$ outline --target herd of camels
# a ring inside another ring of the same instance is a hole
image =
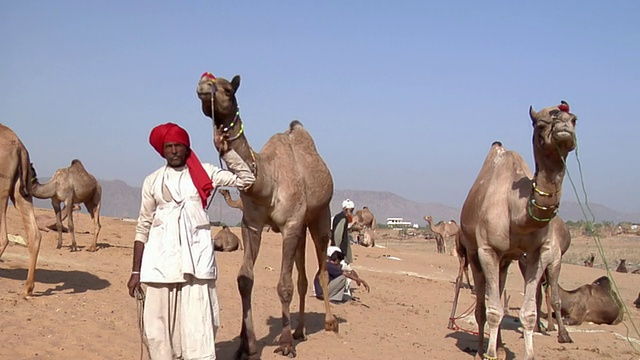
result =
[[[563,100],[560,105],[528,110],[533,129],[533,150],[535,165],[533,173],[520,155],[494,142],[462,207],[460,222],[441,222],[434,224],[431,216],[424,217],[436,237],[439,252],[447,252],[446,238],[454,237],[454,251],[460,261],[449,328],[455,328],[453,321],[464,274],[476,298],[475,315],[478,326],[478,355],[488,359],[505,358],[500,326],[505,311],[501,299],[510,263],[517,260],[526,285],[519,317],[522,324],[526,359],[534,359],[533,334],[539,327],[541,284],[547,282],[549,291],[545,292],[549,317],[554,316],[558,325],[558,342],[572,342],[565,327],[586,321],[614,324],[623,320],[619,301],[606,276],[575,290],[564,290],[558,284],[562,255],[570,245],[570,233],[557,214],[565,171],[564,160],[575,147],[576,117]],[[250,166],[256,175],[256,183],[236,200],[232,199],[228,191],[220,190],[228,205],[242,211],[241,240],[226,227],[213,237],[217,251],[244,250],[243,261],[237,277],[237,283],[242,302],[242,322],[239,347],[236,353],[237,359],[258,359],[260,355],[253,323],[252,300],[255,264],[263,230],[282,234],[282,253],[281,272],[277,290],[282,307],[282,328],[276,352],[286,356],[296,356],[294,340],[305,340],[305,305],[308,283],[306,271],[305,248],[307,230],[313,239],[323,293],[327,294],[328,279],[325,259],[329,238],[331,216],[329,204],[333,195],[333,179],[326,164],[317,151],[313,139],[300,122],[292,121],[286,131],[273,135],[259,152],[253,149],[246,138],[236,96],[241,78],[236,75],[231,81],[205,73],[199,80],[196,90],[203,114],[213,120],[213,131],[225,139],[222,146],[234,149]],[[72,252],[78,249],[74,235],[73,212],[75,204],[83,203],[94,222],[94,238],[87,251],[96,251],[100,228],[101,186],[79,161],[74,159],[69,167],[57,170],[48,183],[40,184],[26,148],[12,130],[0,123],[0,258],[8,245],[6,212],[10,198],[21,215],[27,238],[30,261],[24,292],[28,297],[34,290],[34,274],[41,238],[33,207],[33,197],[51,200],[55,213],[55,228],[58,232],[58,249],[62,246],[63,222],[66,218]],[[364,233],[363,246],[374,246],[375,217],[366,206],[354,215],[353,229]],[[338,332],[339,324],[325,295],[324,330]],[[294,294],[293,266],[297,268],[298,322],[293,331],[290,307]],[[485,323],[489,329],[488,344],[485,350]],[[468,273],[469,267],[473,276],[473,288]],[[549,320],[547,330],[552,331],[553,322]]]

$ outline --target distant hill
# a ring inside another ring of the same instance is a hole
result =
[[[375,214],[378,223],[386,223],[386,219],[390,217],[401,217],[410,222],[425,226],[424,215],[431,215],[436,221],[453,219],[459,221],[460,209],[455,207],[438,203],[422,203],[409,200],[390,192],[355,190],[342,190],[336,189],[330,205],[332,215],[340,211],[342,200],[349,198],[355,202],[356,210],[366,206]],[[138,215],[140,205],[141,193],[141,187],[133,187],[120,180],[100,180],[103,190],[103,198],[101,214],[106,216],[135,219]],[[234,226],[240,222],[242,214],[240,210],[228,207],[220,194],[216,193],[208,211],[212,221],[221,221],[229,225]],[[600,204],[590,204],[590,208],[593,212],[597,222],[604,221],[610,221],[617,223],[625,221],[640,222],[640,214],[622,213]],[[578,203],[567,201],[560,205],[560,216],[565,220],[579,221],[583,219],[582,212]],[[36,199],[34,202],[37,207],[51,208],[50,201]],[[238,198],[238,193],[235,189],[230,191],[233,198]],[[40,179],[44,183],[49,179]]]

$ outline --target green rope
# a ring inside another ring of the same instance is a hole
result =
[[[617,294],[621,294],[610,267],[605,256],[604,249],[600,238],[594,229],[595,217],[588,203],[588,194],[585,186],[581,162],[579,157],[577,136],[575,138],[576,146],[575,151],[582,190],[584,197],[584,207],[577,191],[576,187],[566,164],[565,159],[561,157],[568,177],[586,223],[587,229],[593,236],[595,243],[604,265],[607,274],[610,279],[613,286],[610,290],[611,292],[615,291]],[[640,338],[640,333],[635,323],[632,318],[628,308],[625,302],[620,299],[618,306],[622,307],[623,314],[627,315],[626,317],[631,324],[636,335]],[[622,321],[626,329],[626,340],[636,352],[640,352],[630,337],[630,329],[627,325],[627,321]],[[619,298],[613,293],[611,293],[613,299]]]

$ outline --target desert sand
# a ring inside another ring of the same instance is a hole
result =
[[[0,261],[0,359],[133,359],[148,358],[142,353],[136,300],[128,296],[126,285],[130,271],[135,221],[104,217],[97,252],[84,251],[91,242],[92,225],[87,214],[75,214],[79,252],[69,252],[70,237],[64,233],[64,248],[56,249],[56,232],[44,232],[36,276],[34,296],[28,299],[22,297],[28,258],[27,248],[11,243]],[[378,244],[385,247],[367,248],[354,245],[354,267],[371,286],[371,293],[356,290],[357,301],[331,306],[340,323],[340,333],[328,333],[323,330],[324,307],[322,302],[312,297],[311,278],[318,266],[309,239],[307,247],[307,270],[310,282],[306,308],[308,341],[295,344],[299,359],[472,359],[477,345],[473,315],[456,320],[462,330],[454,331],[447,329],[458,262],[454,256],[436,253],[435,242],[420,237],[401,239],[392,236],[382,237],[383,230],[379,230]],[[640,317],[633,303],[640,289],[640,275],[615,273],[614,278],[620,288],[620,295],[630,312],[623,323],[614,326],[587,324],[569,328],[574,344],[558,344],[555,333],[534,336],[537,359],[640,359],[638,336],[630,317],[637,325]],[[264,233],[255,273],[256,283],[253,294],[254,320],[263,359],[282,359],[273,353],[280,330],[280,305],[276,291],[280,265],[280,234]],[[216,338],[218,359],[231,359],[239,343],[241,309],[235,277],[241,263],[242,251],[231,253],[218,253],[219,278],[217,284],[221,307],[222,325]],[[507,281],[508,311],[503,324],[503,335],[509,359],[523,359],[524,347],[517,316],[522,299],[523,279],[514,263]],[[606,274],[603,269],[564,264],[559,282],[566,289],[573,289]],[[8,213],[9,234],[25,235],[17,212],[11,207]],[[465,288],[460,297],[459,314],[473,305],[475,297]],[[292,304],[294,326],[297,318],[298,300],[297,293]],[[36,215],[53,215],[50,209],[36,209]],[[616,248],[616,239],[607,239],[606,247]],[[231,229],[240,236],[240,228]],[[619,243],[629,243],[627,238]]]

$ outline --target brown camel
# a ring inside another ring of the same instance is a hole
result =
[[[640,292],[638,295],[638,297],[634,302],[634,306],[635,304],[636,308],[640,308]]]
[[[330,203],[333,193],[333,181],[328,167],[317,152],[313,139],[298,120],[291,122],[287,131],[272,136],[258,154],[251,148],[245,136],[243,122],[240,118],[236,95],[240,82],[240,77],[236,76],[230,81],[220,78],[216,79],[209,73],[204,73],[198,84],[197,93],[202,103],[202,110],[205,115],[212,118],[214,123],[214,136],[221,136],[227,140],[218,151],[225,151],[227,147],[236,151],[255,171],[256,181],[250,189],[240,193],[243,204],[242,235],[245,248],[243,262],[238,275],[238,286],[242,301],[242,319],[241,339],[236,358],[258,359],[260,355],[257,347],[255,330],[253,324],[251,298],[254,279],[254,266],[259,250],[264,225],[268,225],[276,232],[282,232],[283,246],[280,278],[277,288],[282,307],[282,330],[279,340],[279,347],[276,351],[286,356],[296,356],[293,339],[306,340],[304,324],[306,294],[308,286],[305,265],[306,230],[308,229],[314,242],[319,269],[319,277],[324,296],[325,314],[325,330],[338,332],[338,322],[332,314],[328,297],[328,276],[325,259],[329,241],[330,221]],[[290,305],[294,290],[292,273],[294,262],[298,273],[297,287],[299,298],[299,313],[298,324],[293,335],[291,330]]]
[[[352,223],[350,231],[356,231],[359,233],[358,238],[361,239],[360,245],[367,247],[371,247],[375,246],[375,231],[377,227],[377,223],[375,217],[368,207],[364,206],[361,210],[356,211],[352,219]]]
[[[230,230],[228,226],[223,225],[222,229],[214,236],[214,248],[216,251],[229,252],[235,251],[239,249],[243,250],[242,244],[239,238]]]
[[[584,262],[584,266],[593,268],[593,264],[595,259],[595,254],[593,253],[591,253],[590,257],[586,260]]]
[[[547,107],[536,113],[531,106],[529,111],[533,127],[533,149],[536,172],[532,175],[524,159],[516,152],[508,151],[498,142],[493,143],[477,178],[471,188],[461,210],[462,245],[466,249],[474,279],[477,300],[475,314],[478,325],[478,354],[490,358],[497,358],[500,346],[500,357],[506,356],[501,339],[500,326],[504,313],[501,297],[505,286],[508,268],[512,261],[520,259],[526,252],[525,293],[519,316],[524,329],[525,359],[534,359],[533,333],[537,317],[536,295],[541,277],[547,270],[549,284],[557,283],[561,262],[560,246],[553,246],[550,222],[555,216],[560,202],[562,184],[565,171],[564,160],[576,146],[575,129],[576,116],[569,112],[569,105],[564,101],[558,106]],[[486,354],[484,350],[484,331],[485,321],[489,326],[489,339]],[[553,304],[560,304],[558,289],[552,289],[551,299]],[[560,343],[571,340],[559,338]],[[488,297],[488,307],[486,303],[485,293]]]
[[[448,237],[455,236],[460,230],[458,224],[454,220],[446,221],[441,221],[434,225],[433,220],[431,216],[425,216],[424,218],[427,222],[432,232],[436,233],[436,240],[442,239],[442,244],[438,244],[438,253],[446,253],[447,249],[446,242]],[[440,239],[438,236],[439,233]]]
[[[87,172],[80,160],[74,159],[69,167],[58,169],[47,183],[41,185],[37,179],[37,175],[35,169],[31,166],[32,173],[31,181],[33,186],[32,191],[34,197],[42,199],[50,199],[56,216],[56,221],[58,232],[58,249],[62,248],[62,219],[67,217],[67,225],[72,240],[71,251],[78,251],[75,237],[74,222],[72,214],[73,204],[84,203],[84,204],[94,223],[94,235],[93,242],[86,251],[96,251],[97,247],[97,240],[101,227],[99,215],[101,203],[101,187],[96,178]],[[63,202],[65,205],[64,209],[60,209]]]
[[[560,294],[562,306],[562,319],[565,325],[579,325],[585,322],[591,322],[597,324],[604,324],[615,325],[619,323],[623,320],[623,315],[622,304],[618,296],[611,287],[610,279],[606,276],[602,276],[590,284],[583,285],[576,289],[568,291],[560,288]]]
[[[240,198],[236,200],[233,200],[230,194],[229,190],[224,189],[220,189],[219,192],[223,197],[228,206],[234,208],[242,210],[243,206],[242,199]]]
[[[626,259],[620,259],[620,262],[616,270],[616,272],[624,273],[628,273],[628,271],[626,267]]]
[[[9,243],[8,236],[6,213],[10,198],[21,216],[26,237],[29,254],[29,267],[24,289],[24,296],[32,295],[34,287],[36,265],[41,242],[41,235],[37,223],[34,210],[28,174],[30,166],[30,161],[28,151],[15,133],[5,125],[0,124],[0,171],[0,259]]]

